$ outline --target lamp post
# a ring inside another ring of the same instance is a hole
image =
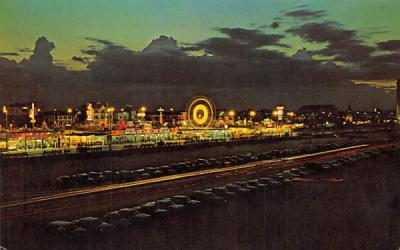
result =
[[[70,121],[70,124],[69,124],[71,127],[72,129],[73,123],[73,118],[72,114],[73,110],[72,108],[67,108],[67,121]]]
[[[56,114],[57,110],[55,108],[53,111],[53,127],[56,128],[57,127],[56,124],[57,124],[56,119]]]
[[[31,118],[30,123],[32,123],[32,129],[36,128],[35,127],[36,120],[35,117],[36,108],[35,107],[35,103],[32,103],[31,105],[31,109],[29,111],[29,118]]]
[[[165,110],[161,107],[160,106],[157,110],[159,113],[159,120],[161,127],[163,123],[163,113]]]
[[[251,122],[252,120],[256,115],[256,111],[252,110],[249,112],[250,120]]]
[[[4,105],[2,109],[3,114],[4,112],[5,118],[5,127],[7,130],[8,126],[8,111],[6,106]]]
[[[145,120],[146,112],[147,108],[145,106],[141,106],[143,107],[140,107],[139,111],[140,111],[138,115],[138,116],[144,120]]]
[[[234,123],[235,111],[233,110],[229,110],[228,112],[228,116],[233,120]]]

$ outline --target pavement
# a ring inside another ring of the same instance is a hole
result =
[[[85,249],[160,249],[160,245],[164,249],[397,249],[400,244],[399,196],[397,191],[400,187],[398,179],[398,162],[394,163],[392,158],[373,160],[357,164],[341,173],[333,173],[320,179],[344,179],[340,182],[296,182],[285,196],[280,196],[275,199],[268,198],[250,201],[241,200],[236,203],[228,203],[228,207],[218,208],[185,214],[180,217],[157,225],[153,228],[134,229],[107,237],[92,239],[88,242],[51,242],[43,232],[44,225],[38,222],[31,225],[23,221],[23,217],[2,218],[2,243],[11,249]],[[193,174],[200,176],[174,176],[172,180],[156,179],[147,184],[138,182],[125,184],[132,185],[134,192],[129,194],[88,189],[84,192],[95,192],[101,196],[95,196],[91,193],[71,195],[76,198],[83,197],[75,201],[75,208],[62,208],[64,218],[75,219],[69,212],[87,207],[94,207],[94,214],[81,211],[84,215],[101,216],[103,207],[99,204],[113,203],[120,208],[122,204],[142,202],[191,190],[205,188],[244,178],[248,179],[261,176],[309,161],[323,160],[352,154],[376,147],[369,145],[360,145],[355,148],[348,148],[337,151],[292,157],[276,162],[255,163],[234,167],[226,171],[211,173],[198,172]],[[35,209],[44,209],[42,198],[51,198],[52,203],[59,198],[45,195],[38,199],[29,199],[30,204],[7,203],[13,207],[24,207],[23,212],[36,212],[30,215],[32,222],[41,216],[38,210],[30,210],[29,206],[38,202],[42,205]],[[62,197],[60,204],[69,205]],[[54,216],[54,210],[44,212]],[[118,191],[120,186],[114,186]],[[7,226],[9,218],[11,223]],[[129,190],[129,187],[121,190]]]
[[[119,184],[114,184],[101,186],[80,188],[76,190],[64,191],[57,191],[52,194],[47,194],[29,198],[12,200],[1,204],[1,219],[4,223],[14,221],[34,222],[48,220],[54,218],[74,218],[74,216],[83,216],[89,213],[100,213],[117,206],[130,206],[165,197],[175,194],[189,192],[199,188],[200,184],[211,186],[217,182],[220,184],[226,184],[235,180],[246,178],[253,178],[258,175],[265,175],[280,171],[304,164],[306,162],[312,162],[330,159],[340,156],[345,156],[364,151],[386,146],[386,144],[382,145],[373,145],[364,144],[316,153],[299,155],[278,159],[260,161],[232,167],[208,169],[192,172],[142,180]]]

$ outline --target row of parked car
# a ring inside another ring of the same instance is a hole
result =
[[[176,174],[200,170],[210,168],[217,168],[233,166],[256,161],[272,159],[308,153],[312,153],[326,150],[349,146],[349,143],[343,143],[339,144],[328,144],[308,145],[294,149],[276,150],[258,153],[257,154],[251,153],[215,158],[201,159],[154,167],[149,167],[132,170],[111,170],[95,172],[82,173],[71,175],[67,175],[59,176],[56,182],[58,187],[63,188],[67,188],[98,185],[127,182]]]
[[[251,198],[258,194],[268,194],[275,191],[279,193],[283,188],[288,186],[299,177],[306,177],[334,170],[338,170],[347,167],[354,166],[356,161],[380,156],[384,154],[396,151],[400,151],[400,146],[396,146],[372,151],[359,153],[351,156],[339,158],[321,163],[307,163],[300,167],[289,169],[277,174],[271,175],[267,177],[242,181],[238,181],[222,186],[201,190],[194,191],[189,195],[177,195],[170,198],[166,198],[146,203],[139,206],[124,208],[105,214],[103,218],[91,217],[87,217],[72,221],[54,221],[48,224],[47,228],[47,232],[58,237],[71,237],[77,240],[92,234],[108,235],[114,232],[128,229],[150,223],[155,220],[167,219],[174,216],[187,212],[208,207],[219,206],[223,206],[232,200],[242,200],[246,197]]]

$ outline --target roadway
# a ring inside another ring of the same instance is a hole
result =
[[[58,192],[49,193],[24,199],[17,199],[1,204],[1,221],[3,226],[17,222],[22,223],[45,223],[57,219],[67,219],[71,220],[83,216],[102,216],[105,212],[124,207],[130,207],[161,198],[177,194],[189,193],[194,190],[206,188],[229,183],[234,181],[253,178],[272,174],[304,164],[306,162],[311,162],[327,160],[342,156],[348,156],[359,152],[387,146],[390,144],[371,145],[363,144],[360,145],[316,153],[299,155],[290,157],[277,159],[254,162],[242,165],[224,168],[217,168],[204,170],[125,183],[83,188]]]

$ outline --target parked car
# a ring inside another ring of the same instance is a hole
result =
[[[225,186],[221,186],[223,187],[216,187],[212,189],[212,192],[219,196],[220,196],[226,199],[233,199],[237,197],[237,194],[234,192],[228,191]]]
[[[97,232],[99,232],[99,233],[107,235],[109,233],[113,232],[115,230],[115,226],[109,223],[105,222],[101,222],[98,226],[97,224]]]
[[[129,220],[133,220],[132,219],[135,215],[139,213],[139,212],[137,208],[123,208],[119,210],[118,209],[119,214],[123,217]]]
[[[91,232],[96,230],[98,226],[101,222],[101,220],[99,218],[95,217],[85,217],[78,220],[77,225],[81,227],[86,229]]]
[[[226,203],[226,200],[223,198],[211,192],[201,191],[197,190],[199,191],[194,191],[192,194],[193,199],[200,201],[202,203],[214,205],[221,205]]]
[[[183,195],[176,195],[171,198],[174,203],[177,204],[186,206],[188,209],[192,209],[197,208],[200,206],[200,201],[191,199],[190,197]]]
[[[55,221],[51,222],[47,225],[46,230],[48,233],[57,235],[62,236],[60,235],[65,235],[69,232],[70,232],[76,228],[76,224],[75,226],[72,222],[66,221]]]
[[[104,216],[104,221],[110,224],[114,225],[117,230],[123,230],[128,228],[132,226],[132,223],[128,219],[123,217],[119,212],[120,211],[115,211],[109,213]]]

